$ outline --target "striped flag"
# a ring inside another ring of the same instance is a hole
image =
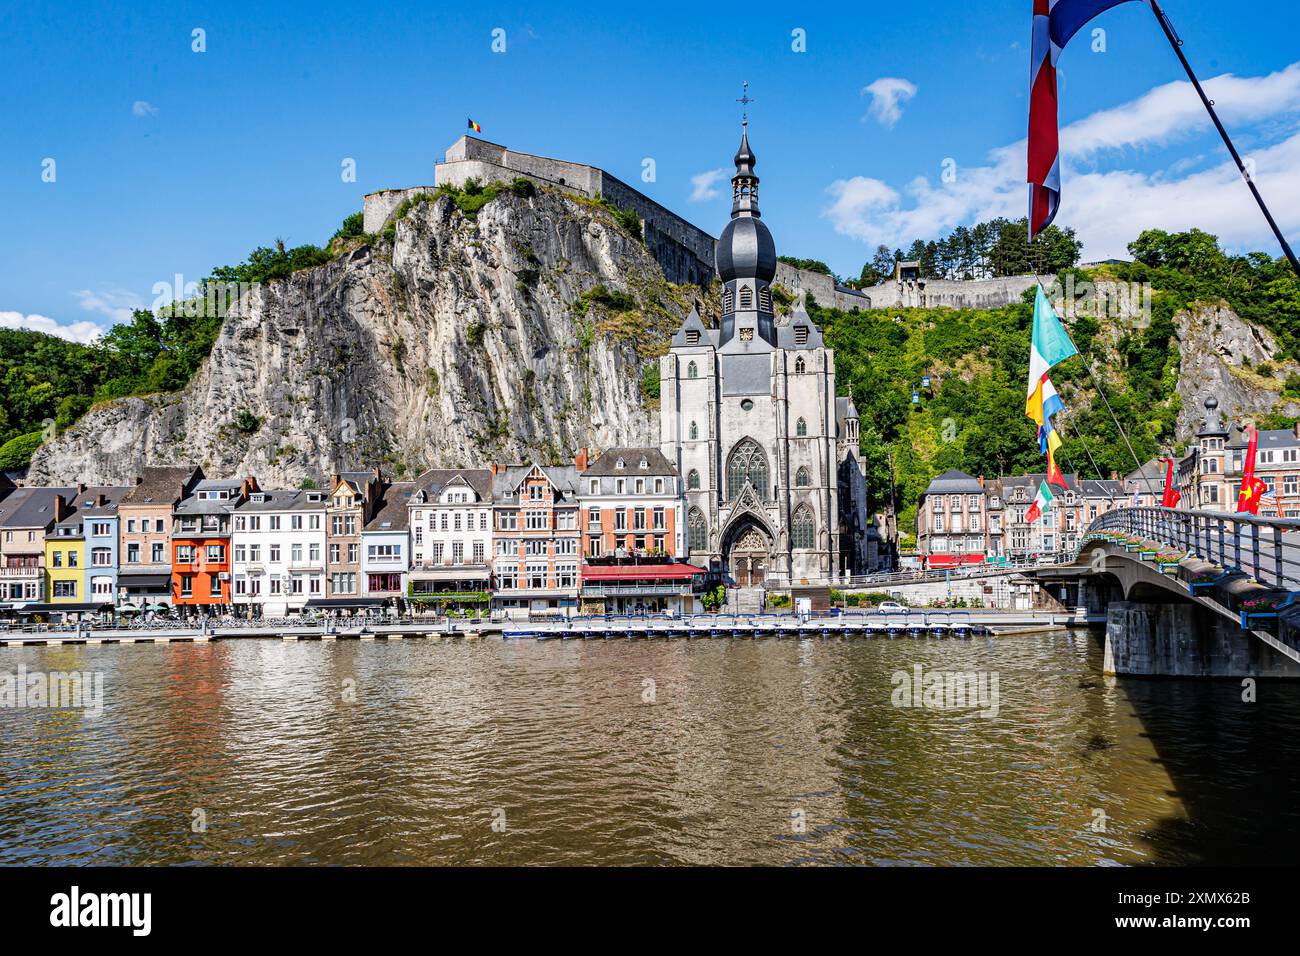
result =
[[[1033,0],[1028,150],[1029,216],[1029,236],[1031,240],[1051,224],[1059,209],[1061,193],[1056,65],[1061,52],[1072,37],[1087,23],[1101,13],[1127,0]]]
[[[1050,508],[1054,495],[1048,482],[1044,480],[1041,484],[1034,501],[1026,512],[1025,521],[1031,524],[1040,518]]]
[[[481,126],[477,123],[471,119],[467,118],[468,129],[476,133],[481,132]]]
[[[1064,406],[1049,376],[1050,368],[1078,353],[1040,285],[1036,293],[1031,347],[1028,389],[1025,412],[1037,425],[1040,450],[1048,456],[1047,483],[1064,486],[1065,482],[1056,463],[1055,454],[1062,442],[1051,420],[1052,415],[1063,410]]]

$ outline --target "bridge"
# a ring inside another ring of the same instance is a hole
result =
[[[1159,676],[1300,677],[1300,520],[1210,511],[1146,507],[1117,509],[1099,516],[1086,530],[1072,563],[1026,571],[1070,606],[1082,606],[1107,620],[1105,669],[1108,673]]]

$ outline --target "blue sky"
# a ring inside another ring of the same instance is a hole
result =
[[[368,190],[433,182],[433,165],[473,116],[494,143],[602,166],[715,234],[727,218],[725,179],[738,135],[740,82],[750,81],[751,139],[764,185],[763,207],[781,253],[822,259],[854,276],[879,241],[895,246],[995,214],[1022,215],[1030,1],[919,0],[912,4],[727,4],[566,5],[559,13],[510,5],[119,3],[16,4],[7,0],[0,10],[0,195],[7,228],[0,232],[0,322],[84,338],[153,297],[155,283],[197,279],[271,241],[323,243]],[[1232,248],[1278,250],[1240,183],[1145,3],[1131,2],[1102,15],[1104,52],[1085,30],[1060,61],[1066,180],[1059,223],[1078,227],[1089,259],[1116,255],[1145,226],[1210,228]],[[1233,74],[1213,91],[1281,224],[1300,243],[1300,9],[1294,0],[1255,0],[1247,17],[1238,3],[1170,0],[1166,4],[1203,79]],[[655,159],[656,181],[639,179],[646,157]],[[205,30],[206,52],[192,51],[194,29]],[[356,182],[341,180],[346,158],[356,162]],[[491,51],[497,28],[505,30],[506,52]],[[806,52],[794,52],[794,30],[805,31]],[[54,160],[54,182],[42,181],[47,159]]]

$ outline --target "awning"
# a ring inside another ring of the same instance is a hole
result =
[[[682,563],[669,563],[667,564],[613,565],[584,565],[582,569],[582,580],[592,582],[599,581],[660,580],[688,580],[698,575],[706,574],[706,570]]]
[[[67,613],[86,613],[112,609],[112,603],[59,603],[55,604],[30,604],[17,608],[17,614],[45,614],[62,612]]]
[[[985,562],[984,556],[980,554],[931,554],[929,558],[928,564],[931,569],[938,569],[950,567],[957,567],[967,565],[977,565]]]
[[[118,588],[170,588],[171,582],[171,575],[166,573],[146,572],[120,572],[117,579]]]
[[[308,609],[331,609],[369,607],[379,607],[387,604],[387,599],[381,598],[315,598],[307,601],[304,607]]]

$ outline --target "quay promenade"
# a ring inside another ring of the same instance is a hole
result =
[[[422,621],[398,618],[391,621],[281,623],[140,628],[87,626],[72,628],[29,627],[0,630],[0,647],[14,647],[43,645],[183,643],[269,639],[292,641],[443,639],[475,639],[492,636],[511,640],[588,639],[833,637],[958,637],[1007,635],[1101,624],[1105,618],[1080,612],[913,610],[909,612],[870,612],[801,617],[794,614],[706,614],[681,616],[585,617],[540,621]]]

